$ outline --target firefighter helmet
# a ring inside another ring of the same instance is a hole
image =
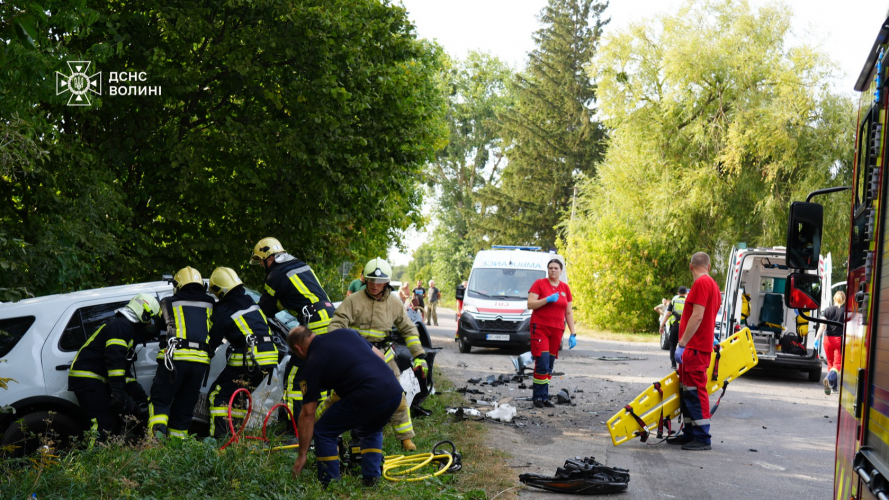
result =
[[[143,323],[149,323],[152,317],[157,316],[160,311],[160,306],[155,296],[151,294],[142,293],[132,298],[126,307],[134,312],[137,318]]]
[[[232,289],[242,284],[242,282],[234,270],[226,267],[218,267],[213,272],[209,280],[209,289],[216,297],[221,299],[223,297]]]
[[[390,282],[392,273],[391,266],[383,259],[378,257],[369,261],[364,268],[364,276],[368,283],[386,283]]]
[[[285,252],[284,248],[276,238],[270,237],[262,238],[255,246],[250,261],[250,265],[256,265],[270,256],[278,253]]]
[[[180,289],[186,285],[194,283],[203,286],[203,280],[200,273],[195,269],[191,267],[185,267],[177,272],[173,279],[174,288],[177,293]]]

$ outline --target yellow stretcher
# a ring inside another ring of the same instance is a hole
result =
[[[627,406],[633,410],[623,409],[606,422],[614,446],[622,444],[638,436],[647,435],[650,429],[657,429],[660,418],[672,419],[680,415],[680,398],[678,374],[674,371],[648,388]],[[713,380],[716,352],[713,353],[708,371],[708,393],[713,394],[735,379],[758,364],[758,359],[751,334],[749,329],[745,328],[728,338],[720,344],[717,377]],[[646,428],[642,429],[635,417],[636,415],[646,424]],[[661,391],[657,390],[658,383]]]

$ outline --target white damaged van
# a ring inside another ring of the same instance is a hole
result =
[[[473,347],[510,347],[530,349],[530,324],[531,312],[527,307],[528,292],[535,280],[546,278],[547,263],[554,258],[560,260],[564,269],[566,260],[556,253],[541,252],[539,247],[505,246],[493,246],[491,250],[483,250],[476,255],[463,297],[463,309],[459,319],[456,339],[461,353],[469,353]],[[563,271],[561,280],[567,284],[567,273]]]

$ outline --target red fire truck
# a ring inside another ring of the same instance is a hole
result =
[[[885,18],[854,88],[860,93],[851,203],[851,223],[842,368],[840,375],[838,419],[833,499],[876,499],[889,500],[889,245],[889,221],[887,176],[882,172],[886,163],[887,115],[889,99],[889,20]],[[810,201],[816,195],[850,188],[833,188],[810,194],[806,202],[796,202],[791,205],[787,247],[788,266],[796,272],[814,268],[818,260],[823,212],[821,205]],[[816,275],[794,272],[788,277],[785,298],[786,306],[810,310],[830,305],[820,303],[821,285]]]

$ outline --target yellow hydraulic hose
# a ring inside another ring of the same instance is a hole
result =
[[[384,456],[383,469],[382,475],[385,479],[395,482],[404,481],[409,482],[420,481],[441,475],[449,469],[453,463],[453,456],[447,453],[436,455],[432,453],[424,453],[409,456],[401,455]],[[423,474],[414,472],[424,467],[433,463],[439,466],[438,470],[432,473]],[[441,462],[445,462],[443,467]]]

